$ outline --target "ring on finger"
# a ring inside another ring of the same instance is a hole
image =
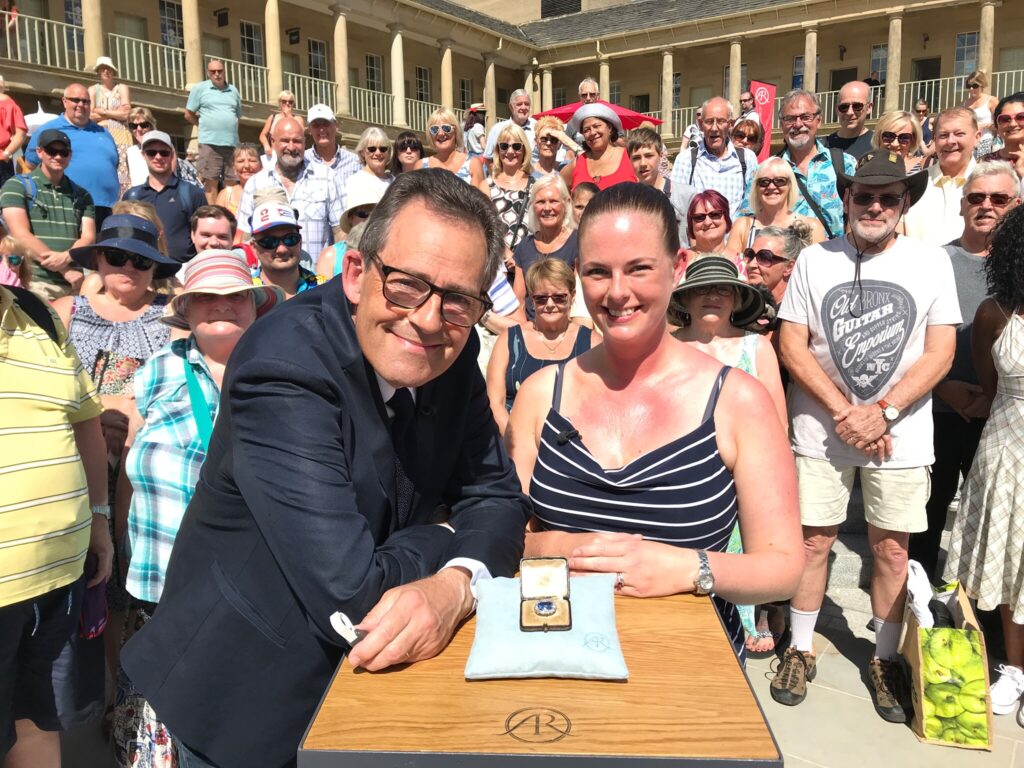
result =
[[[619,590],[623,589],[625,585],[624,580],[624,574],[621,572],[617,572],[616,575],[615,585],[615,589]]]

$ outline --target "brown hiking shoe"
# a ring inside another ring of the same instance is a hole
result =
[[[888,661],[874,658],[869,661],[869,677],[872,685],[874,706],[879,715],[886,721],[897,723],[907,723],[907,718],[906,712],[900,702],[904,697],[906,686],[905,676],[898,661]]]
[[[800,651],[791,645],[785,652],[770,684],[770,692],[773,699],[782,705],[793,706],[797,705],[805,699],[807,692],[807,683],[814,679],[816,672],[816,658],[813,653]]]

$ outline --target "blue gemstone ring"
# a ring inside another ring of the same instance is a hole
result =
[[[544,601],[539,601],[535,604],[534,609],[535,613],[539,616],[545,617],[554,615],[556,612],[556,607],[554,601],[548,600],[542,600]]]

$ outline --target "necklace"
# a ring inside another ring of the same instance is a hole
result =
[[[554,344],[550,343],[542,331],[538,330],[537,332],[540,340],[543,346],[548,349],[549,353],[555,353],[557,350],[565,340],[568,334],[568,327],[557,339]]]

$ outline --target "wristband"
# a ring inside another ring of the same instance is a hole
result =
[[[109,504],[105,505],[91,505],[91,513],[94,515],[100,515],[109,520],[111,519],[111,508]]]

